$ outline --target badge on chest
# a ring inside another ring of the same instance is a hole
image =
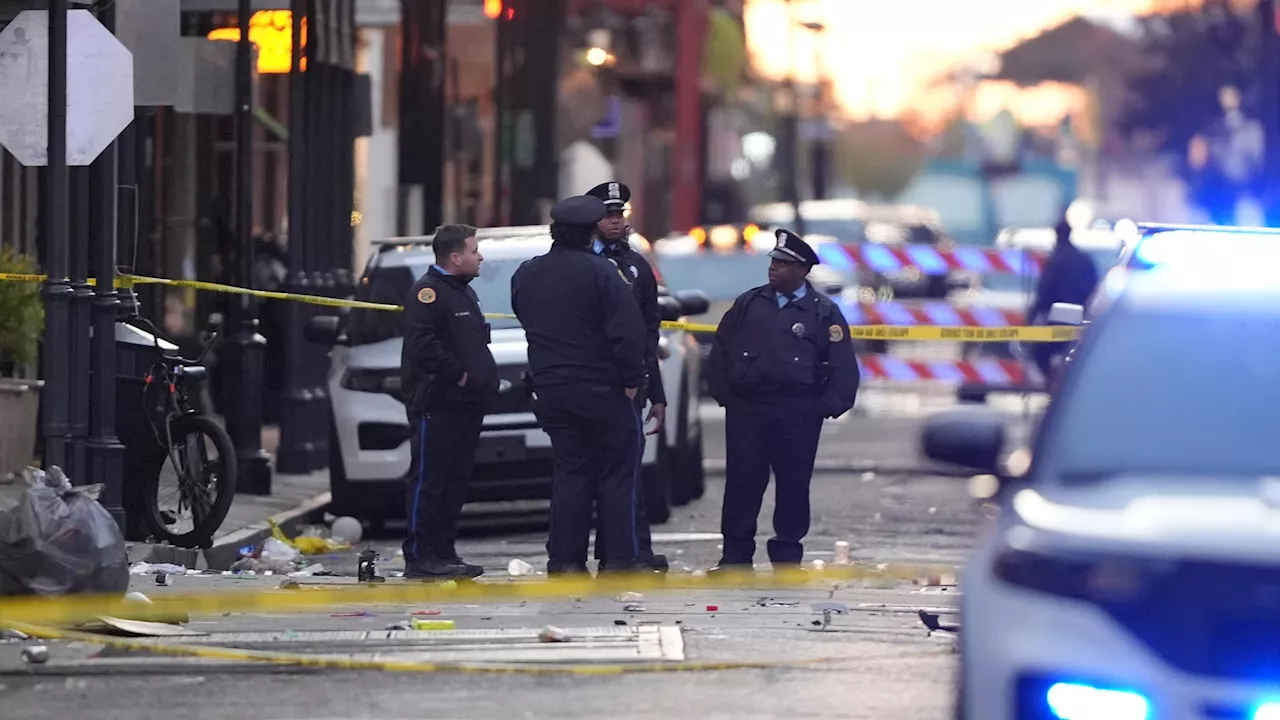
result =
[[[798,337],[803,337],[806,331],[805,324],[797,322],[791,326],[791,330],[794,335]]]

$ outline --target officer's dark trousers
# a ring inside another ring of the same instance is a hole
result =
[[[551,439],[554,459],[551,518],[548,543],[549,571],[583,570],[587,561],[593,502],[599,514],[611,562],[622,567],[633,566],[639,553],[636,525],[639,508],[638,462],[643,440],[640,419],[633,404],[620,388],[575,383],[537,388],[535,410],[540,423]]]
[[[643,483],[643,455],[645,447],[645,436],[641,434],[639,440],[639,451],[636,464],[636,481],[639,486],[639,499],[636,512],[636,524],[638,555],[641,559],[653,557],[651,531],[645,509],[645,489]],[[603,529],[599,514],[597,520],[594,553],[596,559],[606,563],[610,558],[605,542],[606,534]],[[647,401],[643,396],[643,387],[633,402],[642,428],[644,421],[643,411]]]
[[[423,561],[432,557],[447,560],[457,556],[454,546],[458,521],[465,501],[474,465],[474,460],[486,406],[478,402],[446,402],[428,414],[410,416],[411,448],[411,464],[408,482],[406,511],[409,530],[403,546],[406,563]]]
[[[737,400],[726,410],[726,475],[722,514],[723,553],[721,565],[753,563],[757,520],[772,469],[775,480],[774,536],[767,545],[770,560],[775,564],[798,564],[803,556],[802,540],[809,530],[810,516],[809,488],[823,420],[813,399],[806,396],[763,400]]]

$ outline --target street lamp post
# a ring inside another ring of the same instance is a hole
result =
[[[784,106],[780,165],[783,201],[792,206],[794,217],[794,231],[801,235],[805,235],[804,220],[800,211],[800,203],[797,179],[797,160],[799,151],[797,107],[795,91],[794,70],[792,63],[794,52],[794,24],[791,20],[791,0],[786,3],[788,17],[787,30],[788,44],[787,71],[783,82]]]
[[[830,172],[830,155],[828,141],[828,119],[826,115],[828,107],[826,93],[826,76],[822,63],[820,42],[824,35],[826,27],[822,22],[806,22],[801,25],[814,34],[814,50],[815,116],[812,123],[814,134],[811,141],[812,194],[814,199],[821,200],[827,198]]]
[[[236,449],[238,468],[237,492],[255,495],[271,494],[272,480],[269,455],[261,448],[265,338],[258,333],[255,306],[249,296],[234,296],[229,304],[228,328],[231,332],[226,375],[230,383],[226,399],[228,432]],[[236,58],[236,115],[235,119],[236,195],[235,212],[239,257],[238,278],[241,285],[247,287],[251,285],[253,260],[252,217],[253,199],[252,176],[253,87],[252,46],[249,36],[251,9],[251,0],[239,0],[237,13],[240,34]]]

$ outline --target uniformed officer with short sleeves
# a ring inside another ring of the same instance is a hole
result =
[[[586,573],[593,501],[610,551],[608,570],[630,571],[642,567],[636,530],[639,490],[635,469],[641,455],[643,427],[632,403],[645,379],[645,327],[630,288],[618,267],[591,251],[597,223],[605,216],[605,206],[597,197],[579,196],[562,201],[551,209],[553,245],[548,253],[524,262],[512,277],[512,307],[526,333],[535,415],[551,439],[554,465],[547,573]]]
[[[813,288],[805,277],[819,261],[813,249],[793,232],[778,229],[776,248],[770,252],[769,283],[752,289],[738,297],[717,328],[706,370],[708,386],[713,398],[726,409],[726,476],[722,514],[723,553],[718,567],[752,567],[758,516],[772,469],[775,480],[774,537],[767,542],[768,557],[775,566],[799,565],[810,522],[809,488],[823,419],[838,417],[853,407],[859,383],[859,372],[846,321],[836,304]]]
[[[635,398],[636,411],[642,414],[647,401],[650,410],[645,418],[648,435],[655,435],[663,429],[667,402],[659,368],[658,351],[661,327],[661,315],[658,304],[658,285],[656,275],[646,259],[626,241],[631,229],[626,225],[624,209],[631,196],[629,186],[619,182],[605,182],[591,189],[587,194],[600,199],[605,205],[606,215],[599,223],[593,249],[596,254],[605,258],[622,270],[623,277],[630,285],[644,321],[647,333],[645,358],[648,375],[647,384]],[[652,552],[651,529],[645,514],[644,493],[640,463],[636,469],[642,497],[637,515],[637,529],[641,558],[653,569],[664,572],[669,568],[667,557]],[[603,534],[597,531],[594,556],[607,569],[609,556]],[[641,453],[645,450],[641,438]]]

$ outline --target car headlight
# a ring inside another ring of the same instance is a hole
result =
[[[1176,562],[1157,558],[1143,558],[1060,550],[1048,550],[1008,543],[996,556],[991,570],[997,579],[1014,586],[1054,596],[1102,603],[1139,601],[1168,573],[1176,569]],[[1029,528],[1014,528],[1014,538]]]
[[[397,395],[401,388],[400,369],[348,369],[343,375],[340,381],[340,386],[346,389],[359,392],[378,393]]]

